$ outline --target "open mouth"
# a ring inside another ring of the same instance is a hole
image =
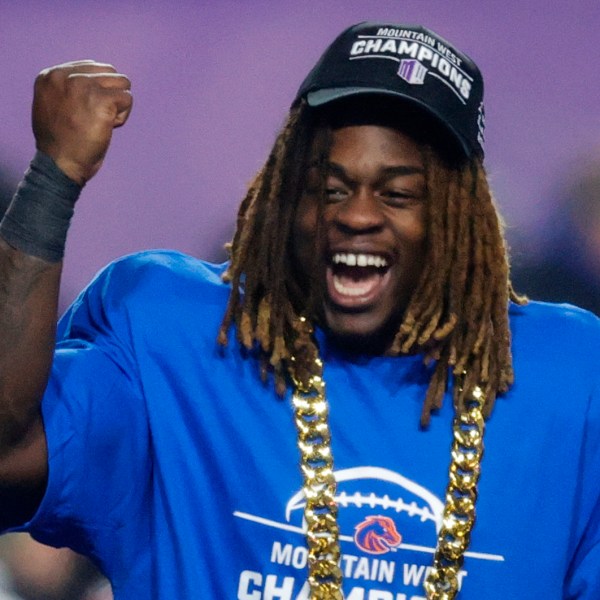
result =
[[[335,252],[331,257],[327,270],[327,287],[330,300],[341,307],[351,308],[362,307],[374,301],[382,291],[390,276],[390,259],[382,254],[372,253]]]

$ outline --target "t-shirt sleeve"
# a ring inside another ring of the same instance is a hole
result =
[[[67,546],[89,555],[94,555],[98,545],[106,542],[114,531],[123,526],[127,515],[136,514],[150,480],[151,466],[148,423],[131,327],[132,314],[131,297],[136,282],[126,265],[109,267],[97,277],[68,310],[59,325],[59,337],[50,379],[42,405],[49,457],[49,480],[44,498],[33,520],[23,527],[44,544]]]

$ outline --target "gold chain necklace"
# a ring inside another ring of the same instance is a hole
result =
[[[295,388],[292,398],[298,445],[301,457],[300,466],[303,477],[303,489],[306,503],[304,514],[307,531],[306,535],[308,551],[308,578],[311,600],[343,600],[340,560],[339,530],[335,497],[336,491],[328,416],[328,406],[325,396],[325,384],[322,377],[322,361],[316,357],[314,373],[305,383],[294,376],[294,360],[292,356],[292,378]],[[445,505],[432,568],[425,582],[425,589],[428,600],[453,600],[459,591],[459,573],[464,561],[464,554],[470,542],[470,536],[475,520],[475,505],[483,446],[484,419],[481,411],[486,398],[481,388],[477,385],[465,403],[465,409],[453,420],[453,441]]]

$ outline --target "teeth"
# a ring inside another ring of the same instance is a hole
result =
[[[362,267],[373,266],[379,268],[387,267],[387,260],[381,256],[370,254],[339,253],[338,253],[335,253],[333,257],[333,262],[336,264],[344,264],[348,266],[357,266]]]

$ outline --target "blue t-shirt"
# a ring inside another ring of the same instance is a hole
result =
[[[45,499],[27,528],[40,542],[70,547],[93,558],[111,580],[116,600],[185,599],[292,600],[307,598],[305,542],[302,527],[303,499],[290,397],[278,398],[270,382],[262,383],[255,356],[239,347],[233,334],[226,349],[215,344],[229,291],[220,278],[223,269],[174,252],[145,252],[117,261],[105,269],[76,301],[59,324],[59,343],[43,407],[49,452],[49,480]],[[600,599],[600,320],[571,306],[533,303],[510,308],[516,383],[497,403],[487,427],[476,523],[461,576],[461,600]],[[422,585],[432,558],[448,478],[453,410],[450,394],[427,430],[419,428],[419,417],[430,373],[420,356],[343,358],[320,336],[336,473],[345,596],[347,600],[416,600],[424,597]]]

